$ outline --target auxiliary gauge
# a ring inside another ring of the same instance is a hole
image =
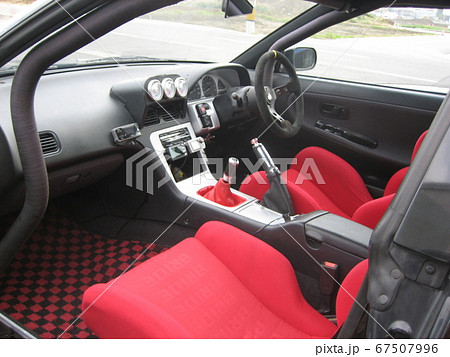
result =
[[[148,83],[147,88],[148,94],[150,95],[153,100],[158,101],[162,99],[164,94],[163,88],[161,82],[158,80],[152,80]]]
[[[186,97],[188,93],[188,85],[186,79],[182,77],[177,77],[175,80],[175,85],[177,92],[177,94],[181,97]]]
[[[164,92],[165,96],[170,99],[174,97],[176,93],[176,90],[175,85],[172,79],[170,78],[166,78],[162,80],[162,85]]]

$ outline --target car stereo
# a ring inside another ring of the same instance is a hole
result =
[[[185,127],[179,129],[163,133],[159,135],[159,139],[164,149],[169,161],[174,161],[192,154],[204,149],[205,145],[204,141],[202,137],[192,139],[192,137],[188,129]]]

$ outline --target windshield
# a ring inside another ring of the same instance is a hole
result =
[[[317,63],[313,69],[299,71],[300,75],[418,90],[446,93],[450,87],[448,58],[450,51],[450,11],[444,9],[420,8],[384,8],[328,28],[299,43],[295,47],[314,47],[317,52]],[[58,68],[121,62],[170,61],[207,62],[229,62],[267,35],[316,4],[311,2],[296,0],[257,0],[252,15],[225,18],[221,8],[222,0],[185,0],[135,19],[70,55],[53,66]],[[37,4],[32,0],[0,0],[0,26],[6,24],[4,19]],[[9,74],[13,73],[26,53],[23,53],[2,67],[0,73]],[[50,0],[38,0],[41,5]]]
[[[228,62],[237,56],[269,33],[315,4],[309,2],[286,0],[277,1],[267,0],[258,0],[253,15],[224,18],[224,14],[221,10],[222,0],[185,0],[175,5],[166,7],[131,21],[67,57],[58,63],[61,66],[79,65],[104,61],[114,61],[112,57],[120,62],[126,60],[162,60],[187,61]],[[23,54],[2,68],[3,70],[16,68],[25,54]]]

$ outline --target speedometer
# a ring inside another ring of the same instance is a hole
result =
[[[212,77],[207,75],[208,76],[203,77],[202,82],[202,88],[203,92],[206,97],[211,97],[217,95],[217,87],[215,82],[213,78]]]

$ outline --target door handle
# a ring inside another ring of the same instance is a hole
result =
[[[322,103],[320,106],[320,111],[324,116],[333,118],[338,119],[345,120],[349,118],[350,114],[350,113],[349,109],[345,106],[335,104],[331,103]]]

